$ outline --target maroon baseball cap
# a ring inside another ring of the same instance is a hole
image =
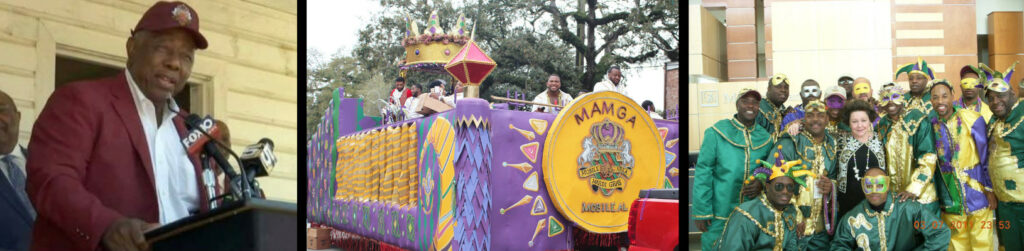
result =
[[[164,2],[162,1],[155,4],[147,10],[131,33],[133,35],[137,32],[142,30],[155,31],[160,31],[175,28],[181,28],[192,34],[195,44],[199,50],[207,48],[208,44],[205,38],[199,31],[199,18],[195,10],[186,4],[179,1],[171,2]]]

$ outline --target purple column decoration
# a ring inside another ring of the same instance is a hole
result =
[[[488,104],[485,100],[477,98],[466,98],[458,101],[455,112],[455,119],[456,137],[454,154],[456,175],[456,204],[455,214],[459,224],[454,227],[454,235],[453,250],[489,250],[491,241],[489,212],[491,207],[490,194],[490,172],[492,151],[490,141],[489,124],[491,111]]]

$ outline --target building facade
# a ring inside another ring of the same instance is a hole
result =
[[[704,0],[690,2],[689,11],[690,19],[689,114],[689,152],[698,151],[704,130],[719,120],[731,117],[735,112],[735,93],[742,88],[753,88],[763,93],[767,90],[767,79],[777,73],[786,74],[790,80],[790,95],[785,105],[792,106],[800,103],[799,88],[804,80],[815,79],[824,91],[836,85],[839,76],[866,77],[871,81],[874,96],[886,82],[894,82],[908,89],[907,75],[892,79],[897,66],[916,61],[919,57],[931,66],[937,78],[946,78],[952,83],[959,83],[959,69],[965,65],[984,63],[1002,72],[1015,61],[1024,61],[1024,21],[1021,16],[1024,5],[1015,0],[976,1],[972,0],[845,0],[823,1],[795,0]],[[959,99],[959,85],[955,85],[954,96]],[[1019,76],[1014,78],[1013,88],[1017,88]]]
[[[186,1],[199,14],[201,30],[210,43],[206,50],[197,50],[188,89],[176,97],[181,105],[196,114],[212,116],[225,122],[230,127],[232,150],[239,151],[265,137],[275,141],[278,164],[268,175],[259,180],[269,199],[295,202],[297,191],[297,77],[297,3],[290,1],[250,0],[234,1],[219,0],[215,1]],[[23,145],[28,145],[33,123],[54,89],[68,82],[119,73],[124,70],[126,59],[126,42],[132,29],[153,1],[137,0],[115,1],[38,1],[0,0],[0,89],[9,94],[22,114],[19,139]]]

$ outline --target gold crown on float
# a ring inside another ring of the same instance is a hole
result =
[[[610,120],[606,119],[591,126],[591,134],[595,142],[594,142],[597,147],[598,152],[617,152],[619,151],[624,140],[624,129]]]
[[[435,71],[439,70],[443,72],[443,66],[454,57],[457,52],[471,39],[471,33],[467,28],[466,21],[463,13],[459,17],[448,33],[445,33],[439,22],[439,16],[436,10],[431,12],[427,25],[421,32],[415,20],[411,19],[407,13],[405,18],[407,30],[403,39],[402,44],[406,51],[406,57],[404,61],[401,65],[403,70],[422,68],[429,70]]]

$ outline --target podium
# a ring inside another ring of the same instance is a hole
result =
[[[205,213],[190,216],[152,230],[145,233],[145,237],[153,251],[168,250],[296,250],[298,246],[297,233],[301,231],[297,227],[297,211],[296,204],[277,201],[251,199],[227,204]]]

